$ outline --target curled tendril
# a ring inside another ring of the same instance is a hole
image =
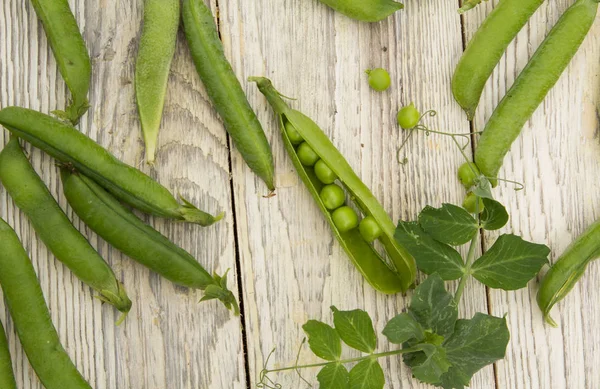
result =
[[[485,177],[488,178],[490,180],[494,180],[504,182],[515,185],[514,190],[516,191],[520,191],[525,189],[525,185],[523,183],[516,181],[502,178],[494,177]]]
[[[277,349],[273,348],[266,358],[263,368],[259,374],[259,381],[256,385],[257,388],[278,389],[282,389],[282,385],[273,381],[268,375],[269,371],[267,367],[269,361],[271,357]]]
[[[296,367],[295,371],[298,375],[302,381],[304,381],[309,387],[313,387],[312,386],[309,381],[306,380],[301,374],[299,369],[298,368],[300,356],[302,349],[302,348],[306,342],[306,338],[304,338],[301,344],[300,344],[295,363]]]

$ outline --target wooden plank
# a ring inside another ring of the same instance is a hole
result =
[[[335,13],[316,1],[306,0],[289,3],[281,0],[220,1],[220,26],[227,53],[241,81],[252,75],[269,76],[282,93],[298,99],[290,103],[318,122],[394,218],[412,219],[423,206],[462,201],[463,192],[454,176],[462,157],[449,138],[420,135],[414,137],[405,150],[410,162],[403,167],[396,162],[396,152],[403,136],[395,123],[397,108],[412,101],[424,110],[430,108],[439,110],[438,117],[429,121],[433,127],[456,132],[468,132],[470,127],[450,95],[450,75],[462,51],[460,19],[456,13],[456,4],[446,1],[410,2],[404,11],[379,24],[360,24]],[[309,318],[331,322],[330,304],[345,309],[365,308],[373,317],[376,328],[380,332],[386,322],[406,307],[407,299],[400,296],[384,297],[367,285],[345,256],[291,165],[279,137],[277,124],[271,109],[254,86],[244,83],[252,104],[258,112],[272,144],[276,164],[277,196],[263,200],[266,189],[246,168],[237,153],[232,154],[236,216],[244,295],[251,384],[256,380],[270,351],[276,347],[270,366],[284,366],[293,363],[303,335],[301,327]],[[386,388],[419,387],[398,358],[382,360],[388,383]],[[394,83],[392,90],[379,94],[369,90],[363,70],[381,66],[390,69]],[[485,290],[475,283],[469,283],[461,314],[470,317],[474,311],[487,311]],[[472,387],[487,388],[494,386],[493,368],[489,367],[475,377]],[[284,387],[302,387],[299,377],[292,373],[274,376]],[[300,360],[310,363],[316,360],[305,350]],[[316,371],[305,373],[313,382]]]
[[[600,27],[598,20],[593,30],[567,71],[527,125],[507,156],[501,175],[525,184],[525,191],[515,192],[510,185],[501,185],[497,193],[497,198],[507,206],[512,219],[503,232],[511,231],[533,241],[548,244],[552,250],[552,258],[556,259],[569,243],[600,215],[600,185],[597,179],[600,173],[598,130],[598,108],[600,100],[598,78],[600,67],[598,62]],[[535,300],[538,286],[532,282],[527,289],[517,292],[490,291],[491,311],[498,316],[507,312],[512,338],[506,360],[498,364],[498,387],[503,388],[593,388],[600,387],[600,377],[597,372],[600,359],[597,346],[599,341],[598,333],[594,329],[600,322],[600,312],[594,304],[600,297],[598,289],[599,273],[597,264],[592,264],[581,282],[554,312],[553,316],[559,323],[560,329],[554,329],[544,324]],[[481,130],[497,104],[560,15],[572,2],[568,1],[546,2],[511,45],[487,85],[475,121],[475,127]],[[468,14],[465,19],[466,35],[469,39],[497,1],[491,2]],[[498,234],[489,234],[486,238],[487,248],[493,243]]]
[[[77,222],[124,282],[134,305],[126,322],[120,327],[113,326],[118,313],[93,299],[93,293],[48,253],[24,218],[1,188],[0,215],[15,227],[32,258],[62,341],[77,366],[94,388],[246,388],[239,318],[235,318],[216,302],[197,304],[201,293],[177,287],[123,256]],[[170,189],[211,212],[226,211],[228,216],[216,226],[206,228],[148,218],[151,224],[190,252],[209,270],[222,273],[230,267],[230,285],[235,289],[235,249],[226,133],[209,103],[194,69],[188,50],[180,36],[169,85],[157,164],[153,169],[143,164],[143,150],[134,98],[133,77],[143,2],[91,3],[78,0],[71,3],[87,43],[93,62],[93,76],[90,100],[92,107],[79,128],[125,161],[140,167]],[[2,1],[0,13],[0,106],[19,105],[47,112],[65,106],[66,89],[29,0]],[[19,387],[26,389],[41,388],[16,339],[13,326],[2,309],[2,317],[7,327]],[[49,157],[28,147],[34,166],[65,208],[65,203],[55,165]],[[3,143],[9,139],[4,131]]]

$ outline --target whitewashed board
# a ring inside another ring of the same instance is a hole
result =
[[[0,188],[0,215],[15,227],[33,261],[63,344],[85,377],[98,389],[254,388],[267,355],[276,347],[270,367],[292,364],[303,337],[301,326],[307,319],[331,320],[330,307],[368,310],[378,331],[407,305],[408,298],[380,295],[367,285],[350,264],[291,165],[282,145],[274,114],[254,85],[245,82],[248,76],[265,75],[285,94],[298,99],[289,103],[317,121],[394,218],[412,219],[426,204],[461,203],[464,193],[454,175],[463,158],[448,137],[416,135],[403,151],[409,162],[403,167],[396,162],[396,151],[404,136],[394,122],[398,108],[412,101],[422,110],[435,109],[439,115],[426,121],[432,128],[455,133],[470,132],[470,125],[450,94],[450,78],[467,40],[496,3],[492,0],[461,18],[456,13],[457,3],[445,0],[407,1],[406,8],[380,24],[362,24],[339,15],[314,0],[223,0],[211,2],[227,54],[267,132],[276,163],[277,196],[265,200],[266,186],[244,165],[207,98],[180,33],[168,91],[157,165],[153,169],[145,166],[132,82],[144,1],[118,2],[70,1],[91,54],[93,69],[90,112],[83,118],[80,129],[125,161],[135,165],[210,212],[226,211],[226,219],[207,229],[147,217],[148,221],[191,253],[210,270],[232,269],[230,283],[239,291],[244,315],[236,319],[215,302],[197,304],[199,293],[176,287],[117,252],[74,219],[124,282],[135,305],[125,324],[115,328],[116,312],[92,299],[93,293],[50,255],[5,192]],[[571,240],[600,215],[600,149],[598,111],[600,104],[599,22],[566,73],[524,131],[507,159],[503,175],[525,183],[527,189],[517,193],[507,186],[498,191],[498,199],[508,205],[512,220],[505,230],[551,246],[555,259]],[[461,316],[470,317],[476,311],[508,316],[512,337],[506,359],[474,376],[472,388],[598,388],[600,358],[598,266],[593,264],[581,283],[555,312],[560,329],[545,327],[535,302],[536,284],[518,293],[487,290],[475,281],[468,284],[461,306]],[[4,0],[0,5],[0,107],[19,105],[47,112],[65,106],[67,92],[29,0]],[[474,126],[479,129],[569,1],[562,0],[543,5],[507,52],[487,86]],[[7,312],[0,310],[0,317],[6,325],[19,388],[41,388],[22,351]],[[64,208],[68,210],[51,158],[28,146],[34,166]],[[420,388],[398,357],[382,360],[388,383],[385,388]],[[392,74],[393,88],[383,94],[369,90],[363,70],[383,66]],[[274,376],[286,389],[306,386],[293,372]],[[496,235],[485,236],[484,248],[492,244]],[[302,362],[316,361],[305,349]]]

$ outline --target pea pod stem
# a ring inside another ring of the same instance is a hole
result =
[[[61,74],[71,94],[71,100],[69,106],[63,111],[54,111],[57,115],[70,121],[75,125],[79,122],[80,117],[88,110],[89,105],[87,97],[91,78],[91,63],[88,52],[76,21],[67,0],[30,0],[43,27]]]
[[[366,22],[377,22],[385,19],[397,11],[404,8],[403,4],[395,1],[389,0],[319,0],[320,2],[345,15],[353,19]]]
[[[205,294],[203,300],[218,299],[229,309],[233,309],[235,315],[239,314],[239,310],[234,294],[227,289],[226,276],[210,275],[189,253],[173,243],[153,228],[143,222],[132,213],[121,205],[119,201],[92,180],[71,170],[67,167],[62,167],[61,172],[65,196],[70,205],[83,222],[110,244],[131,258],[176,284],[190,288],[204,290]]]
[[[18,138],[13,137],[0,153],[0,179],[4,187],[17,206],[27,217],[40,238],[57,259],[64,263],[77,277],[100,294],[99,299],[112,305],[123,313],[129,312],[132,304],[123,286],[116,278],[112,270],[81,233],[76,230],[30,164],[19,144]]]
[[[545,98],[549,90],[555,85],[584,40],[595,20],[598,7],[598,0],[579,0],[573,5],[567,9],[539,47],[525,68],[517,78],[488,121],[475,151],[475,162],[482,173],[488,177],[497,177],[505,156],[520,133],[525,124]],[[493,181],[492,185],[497,186],[497,181]]]
[[[465,111],[469,120],[473,119],[485,85],[490,76],[510,43],[545,0],[502,0],[487,17],[469,42],[457,66],[452,79],[452,89],[455,99]],[[464,2],[463,10],[471,9],[481,1],[479,0]]]
[[[2,245],[0,252],[0,280],[6,304],[23,348],[33,369],[46,389],[91,389],[91,387],[81,375],[61,345],[58,334],[54,326],[33,266],[15,232],[5,221],[0,218],[0,241]]]
[[[398,286],[401,291],[406,291],[413,283],[416,276],[416,263],[409,253],[394,240],[395,226],[389,216],[365,184],[360,180],[346,160],[315,122],[301,113],[290,108],[283,100],[280,94],[273,86],[270,80],[260,77],[251,77],[250,81],[256,82],[259,89],[266,97],[273,109],[279,116],[284,144],[299,174],[323,212],[338,239],[351,259],[365,277],[376,289],[388,293],[396,293]],[[393,272],[388,268],[387,263],[362,237],[357,229],[341,233],[332,221],[330,214],[318,195],[323,185],[316,177],[313,169],[304,167],[299,161],[294,148],[287,136],[285,129],[285,122],[291,123],[309,145],[336,175],[349,192],[351,198],[364,214],[373,217],[381,227],[383,233],[379,238],[392,262]],[[388,277],[382,285],[377,284],[380,279],[379,274]]]
[[[6,336],[5,329],[0,321],[0,388],[7,389],[17,389],[16,383],[12,366],[12,362],[8,346],[8,342]]]
[[[168,80],[172,59],[175,52],[177,34],[180,17],[180,0],[144,0],[144,15],[143,28],[136,62],[135,77],[136,100],[146,149],[146,159],[148,163],[154,164],[159,130],[161,122]]]
[[[202,0],[183,0],[182,13],[183,23],[186,37],[197,71],[216,110],[223,121],[226,129],[236,147],[251,170],[265,182],[270,191],[275,191],[274,176],[274,167],[271,149],[263,129],[250,105],[239,81],[225,55],[211,11]]]
[[[61,162],[71,165],[76,169],[94,180],[122,201],[142,211],[156,216],[195,223],[205,226],[211,225],[222,218],[223,214],[213,216],[200,210],[187,201],[182,204],[163,186],[139,170],[120,161],[105,149],[73,127],[47,115],[28,109],[17,107],[6,107],[0,111],[0,123],[12,133],[46,152]]]
[[[555,304],[562,300],[573,288],[585,272],[589,263],[596,259],[600,258],[600,219],[594,223],[567,248],[543,278],[537,294],[537,302],[544,315],[545,320],[552,326],[557,326],[556,322],[550,317],[550,312]]]

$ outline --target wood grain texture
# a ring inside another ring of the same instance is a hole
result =
[[[382,23],[364,24],[350,20],[314,0],[218,0],[206,0],[215,12],[227,55],[265,129],[272,147],[276,166],[277,196],[266,200],[267,187],[250,171],[230,142],[200,83],[181,33],[171,72],[155,168],[143,165],[143,145],[134,99],[133,74],[142,17],[143,0],[128,2],[70,0],[94,63],[90,112],[83,117],[80,129],[125,161],[138,167],[209,212],[226,211],[226,218],[210,229],[146,217],[157,229],[191,252],[207,269],[222,273],[229,267],[232,287],[240,275],[244,318],[234,318],[216,302],[197,304],[200,293],[177,287],[121,255],[85,227],[67,208],[52,158],[27,146],[34,166],[66,211],[111,265],[128,290],[135,306],[122,327],[113,326],[118,313],[94,300],[93,294],[45,249],[26,220],[0,186],[0,215],[15,227],[33,261],[63,344],[90,384],[99,389],[253,388],[268,352],[277,347],[270,366],[291,365],[304,335],[300,326],[310,318],[331,322],[330,304],[342,309],[364,308],[372,315],[377,332],[407,305],[408,297],[377,294],[350,264],[284,152],[274,114],[254,85],[245,82],[248,76],[267,75],[282,92],[298,99],[289,103],[317,121],[394,218],[413,219],[423,206],[462,202],[464,193],[454,175],[463,158],[450,138],[416,133],[403,151],[409,162],[403,167],[396,162],[396,151],[404,136],[394,122],[398,108],[413,101],[423,111],[434,108],[439,115],[425,120],[432,128],[457,133],[468,132],[471,127],[450,93],[450,78],[463,50],[463,35],[468,40],[498,0],[487,2],[461,19],[456,13],[457,3],[444,0],[407,1],[406,8]],[[512,220],[505,230],[551,246],[555,259],[572,239],[600,215],[599,149],[600,66],[598,62],[600,27],[598,23],[573,62],[507,156],[503,175],[527,185],[521,193],[502,185],[496,196],[508,207]],[[461,316],[470,318],[477,310],[498,315],[507,313],[512,336],[506,359],[474,376],[471,388],[600,388],[599,311],[595,306],[600,297],[598,264],[592,264],[581,283],[553,313],[561,328],[545,327],[535,302],[536,283],[517,293],[487,290],[475,281],[469,282],[461,304]],[[0,107],[19,105],[47,112],[65,107],[68,93],[29,0],[10,0],[0,3]],[[487,85],[474,125],[480,129],[550,28],[570,2],[561,0],[543,5],[509,49]],[[23,353],[5,309],[0,309],[7,331],[19,388],[42,389]],[[398,357],[381,360],[390,389],[428,387],[417,383]],[[363,71],[374,66],[389,69],[394,87],[384,94],[370,91]],[[303,388],[294,373],[274,375],[284,388]],[[485,235],[484,248],[490,247],[498,234]],[[300,359],[308,363],[316,361],[305,348]],[[7,132],[1,133],[3,145],[8,139]]]
[[[496,197],[508,207],[512,219],[503,232],[511,231],[533,241],[548,244],[552,251],[552,258],[556,259],[573,239],[600,216],[600,158],[598,110],[600,99],[600,50],[598,17],[591,32],[565,73],[526,126],[507,157],[500,175],[525,184],[525,190],[516,193],[511,185],[501,185]],[[512,338],[506,360],[498,364],[498,388],[600,388],[600,376],[597,371],[600,360],[598,331],[594,330],[600,323],[600,312],[594,303],[600,299],[598,265],[592,263],[582,280],[567,298],[554,309],[553,316],[560,326],[557,330],[544,324],[535,300],[538,285],[532,281],[527,289],[515,292],[490,291],[491,312],[497,316],[507,313]],[[563,0],[544,3],[511,45],[486,86],[475,122],[475,128],[482,129],[498,103],[561,14],[573,2]],[[478,26],[497,3],[491,1],[475,11],[465,14],[465,28],[467,39],[473,34]],[[489,248],[499,234],[487,234],[484,245]]]
[[[289,103],[315,120],[321,126],[393,217],[413,219],[423,206],[462,201],[462,192],[454,175],[463,158],[448,138],[418,134],[409,143],[405,152],[410,161],[403,167],[396,160],[396,151],[404,136],[394,122],[399,107],[413,101],[422,109],[437,109],[438,117],[427,120],[432,127],[454,132],[469,132],[469,125],[451,98],[450,75],[462,50],[460,18],[456,16],[456,5],[446,1],[413,2],[387,21],[372,25],[355,22],[314,1],[256,0],[220,1],[221,32],[226,48],[240,79],[255,75],[269,76],[281,93],[298,99]],[[386,322],[405,308],[408,300],[399,296],[384,297],[366,284],[347,259],[312,199],[294,171],[280,140],[278,126],[272,111],[254,85],[245,87],[272,141],[277,173],[277,196],[267,200],[260,197],[265,189],[247,174],[247,170],[234,154],[233,177],[249,354],[250,380],[256,379],[269,352],[276,347],[271,366],[291,365],[303,336],[301,325],[312,317],[331,323],[330,304],[342,309],[363,308],[372,315],[378,333]],[[382,360],[389,388],[425,387],[416,383],[398,357]],[[393,88],[384,94],[370,91],[364,70],[375,67],[386,67],[393,78]],[[487,311],[485,290],[473,282],[468,287],[463,314],[470,317],[476,310]],[[495,384],[492,367],[477,375],[473,387],[488,388]],[[293,372],[274,376],[285,388],[305,387]],[[301,360],[310,363],[317,360],[304,351]],[[315,371],[305,373],[314,382]]]
[[[235,318],[217,302],[197,304],[202,293],[177,287],[117,252],[75,220],[123,281],[133,302],[133,308],[123,326],[115,327],[117,312],[93,298],[93,293],[51,256],[35,235],[26,219],[20,214],[1,189],[1,216],[15,227],[33,261],[62,342],[77,366],[95,388],[163,389],[168,388],[245,388],[246,384],[239,318]],[[82,120],[80,129],[126,162],[140,167],[170,189],[210,212],[227,211],[227,218],[217,225],[205,228],[150,218],[146,219],[161,232],[189,251],[209,270],[222,273],[230,267],[230,285],[235,289],[235,250],[226,134],[204,93],[181,34],[171,72],[157,162],[153,170],[143,164],[143,145],[135,106],[133,80],[135,58],[142,17],[142,0],[133,2],[97,2],[72,1],[71,5],[88,46],[93,63],[93,74],[89,113]],[[19,105],[47,112],[65,107],[66,90],[33,9],[27,0],[2,1],[0,12],[0,106]],[[6,320],[19,388],[30,389],[41,387],[18,344],[12,323]],[[51,158],[29,147],[33,164],[62,206],[66,208],[55,166]],[[4,131],[3,143],[9,139]]]

